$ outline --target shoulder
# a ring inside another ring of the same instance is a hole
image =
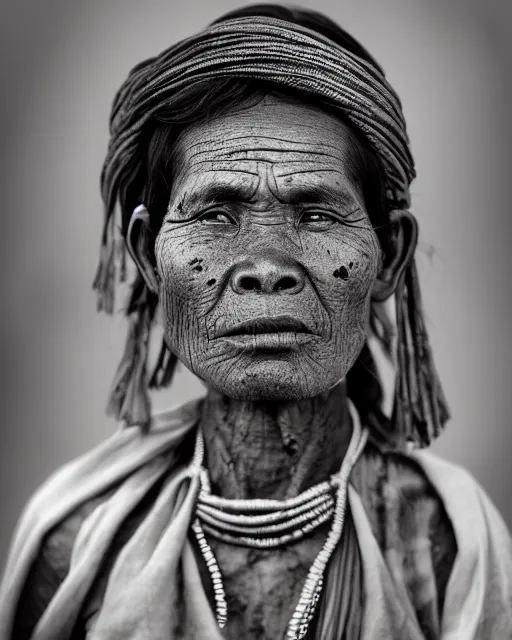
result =
[[[449,594],[451,619],[447,622],[447,628],[467,629],[463,637],[509,638],[512,628],[512,539],[507,527],[495,506],[478,481],[465,469],[428,452],[419,452],[413,455],[439,493],[454,528],[458,550],[456,564]]]
[[[60,467],[35,491],[23,510],[13,537],[6,569],[11,571],[28,565],[34,558],[43,537],[83,504],[100,496],[142,468],[152,464],[160,458],[166,458],[172,466],[183,454],[183,448],[188,442],[195,416],[193,403],[189,403],[164,413],[154,419],[154,427],[147,434],[136,426],[121,429],[89,451]]]
[[[494,504],[478,481],[464,468],[427,451],[418,451],[412,455],[438,493],[454,527],[460,552],[468,558],[484,554],[491,563],[497,560],[498,556],[502,558],[503,564],[512,577],[512,539],[506,525]]]
[[[0,588],[0,637],[9,637],[16,616],[18,622],[26,618],[28,627],[38,618],[68,573],[76,541],[83,524],[93,512],[129,480],[137,486],[137,479],[156,477],[177,465],[184,454],[188,452],[196,414],[195,405],[189,404],[158,416],[150,433],[144,433],[137,427],[130,427],[119,431],[90,451],[61,467],[36,491],[28,502],[20,518],[12,540]],[[29,619],[28,610],[34,610],[34,615]],[[20,633],[16,637],[26,637]]]
[[[436,637],[439,623],[438,614],[443,609],[446,591],[457,553],[457,545],[452,524],[438,493],[416,460],[405,454],[382,450],[369,443],[355,470],[354,485],[359,495],[372,530],[388,568],[402,594],[403,603],[412,605],[418,616],[423,630],[427,636]]]
[[[439,637],[438,629],[442,628],[443,637],[486,638],[506,638],[512,627],[512,541],[506,526],[497,510],[478,482],[467,470],[424,450],[405,454],[382,451],[369,444],[355,470],[355,486],[392,576],[406,586],[408,596],[428,637]]]
[[[435,485],[421,463],[413,456],[392,451],[384,451],[370,443],[354,470],[353,483],[361,498],[371,522],[372,528],[378,535],[378,539],[383,540],[388,537],[390,532],[385,530],[391,527],[400,527],[402,531],[401,536],[406,535],[410,528],[415,526],[413,521],[418,520],[418,526],[423,527],[425,531],[435,529],[438,525],[444,528],[448,525],[443,501]],[[409,523],[404,527],[399,524],[404,522]]]
[[[446,460],[428,451],[421,450],[411,454],[411,458],[418,464],[429,481],[436,489],[454,523],[462,518],[468,524],[477,524],[478,521],[486,523],[508,533],[505,525],[500,515],[492,501],[482,486],[468,470],[461,466]]]
[[[43,537],[37,555],[31,565],[20,595],[19,602],[15,613],[13,629],[13,637],[29,639],[37,623],[68,573],[70,566],[72,552],[75,541],[82,524],[98,505],[108,498],[108,493],[85,502],[77,508]]]

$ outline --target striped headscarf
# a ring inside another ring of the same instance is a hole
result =
[[[380,70],[320,34],[299,25],[268,17],[248,17],[235,19],[210,26],[205,30],[176,44],[155,57],[134,68],[115,98],[110,121],[111,139],[102,174],[102,193],[108,215],[112,213],[116,203],[119,175],[128,169],[133,170],[140,161],[139,138],[144,125],[163,108],[171,95],[196,82],[227,77],[246,78],[271,82],[328,99],[338,106],[348,119],[365,137],[379,157],[385,170],[388,197],[395,203],[409,204],[409,184],[415,175],[413,158],[410,152],[404,119],[399,98]]]
[[[270,17],[252,16],[229,19],[212,25],[199,33],[181,41],[133,69],[115,97],[110,122],[111,137],[101,177],[102,195],[106,213],[99,266],[94,283],[100,309],[112,312],[118,247],[123,245],[122,239],[116,237],[115,210],[122,193],[137,183],[144,169],[145,156],[142,145],[146,126],[163,111],[176,94],[204,81],[232,78],[266,82],[319,98],[337,109],[362,136],[380,160],[384,173],[388,211],[398,207],[407,208],[410,203],[409,187],[415,172],[400,101],[379,67],[354,54],[320,33],[294,23]],[[411,345],[397,351],[403,361],[397,387],[395,427],[400,440],[407,439],[426,444],[438,433],[447,417],[447,412],[432,362],[422,315],[416,271],[413,263],[407,271],[403,288],[407,295],[400,297],[397,313],[399,337],[414,336],[412,350],[416,356],[411,360]],[[126,387],[131,379],[143,380],[145,374],[142,363],[136,372],[132,362],[146,360],[147,348],[141,356],[138,344],[147,333],[152,320],[143,304],[139,309],[139,320],[133,320],[119,378],[112,394],[116,399],[111,412],[129,419],[130,410],[121,409],[127,395]],[[378,336],[384,342],[390,338]]]

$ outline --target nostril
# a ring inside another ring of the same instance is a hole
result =
[[[290,276],[286,276],[279,279],[274,286],[274,291],[280,291],[292,289],[296,287],[298,283],[294,277]]]
[[[305,285],[305,272],[299,263],[282,253],[268,249],[260,254],[242,260],[234,266],[229,279],[231,289],[237,294],[247,294],[251,295],[267,294],[292,295],[300,293]]]
[[[250,291],[261,290],[261,285],[260,281],[256,278],[248,276],[243,276],[245,277],[240,278],[239,283],[240,288],[246,291]]]

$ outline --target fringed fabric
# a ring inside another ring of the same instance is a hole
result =
[[[392,437],[396,443],[405,443],[409,441],[421,447],[428,446],[433,439],[437,437],[449,417],[449,411],[435,367],[426,329],[416,265],[413,260],[405,272],[403,282],[398,288],[396,295],[396,307],[398,339],[397,344],[397,378],[395,388],[395,395],[393,423],[395,431]]]
[[[130,302],[128,306],[128,330],[124,353],[118,366],[110,392],[107,408],[107,413],[123,421],[128,425],[139,425],[146,429],[150,426],[150,400],[148,392],[147,365],[151,328],[155,312],[156,302],[152,297],[142,279],[138,277],[133,287]]]
[[[160,389],[169,386],[172,382],[178,361],[176,355],[169,350],[164,339],[162,342],[158,358],[149,382],[149,389]]]

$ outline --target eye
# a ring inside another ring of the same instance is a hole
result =
[[[335,222],[334,218],[329,214],[325,212],[317,211],[307,211],[302,214],[299,220],[299,224],[304,225],[309,227],[320,228],[326,228],[332,226]]]
[[[232,217],[227,214],[223,211],[219,210],[212,210],[204,213],[199,217],[199,222],[206,224],[236,224]]]

